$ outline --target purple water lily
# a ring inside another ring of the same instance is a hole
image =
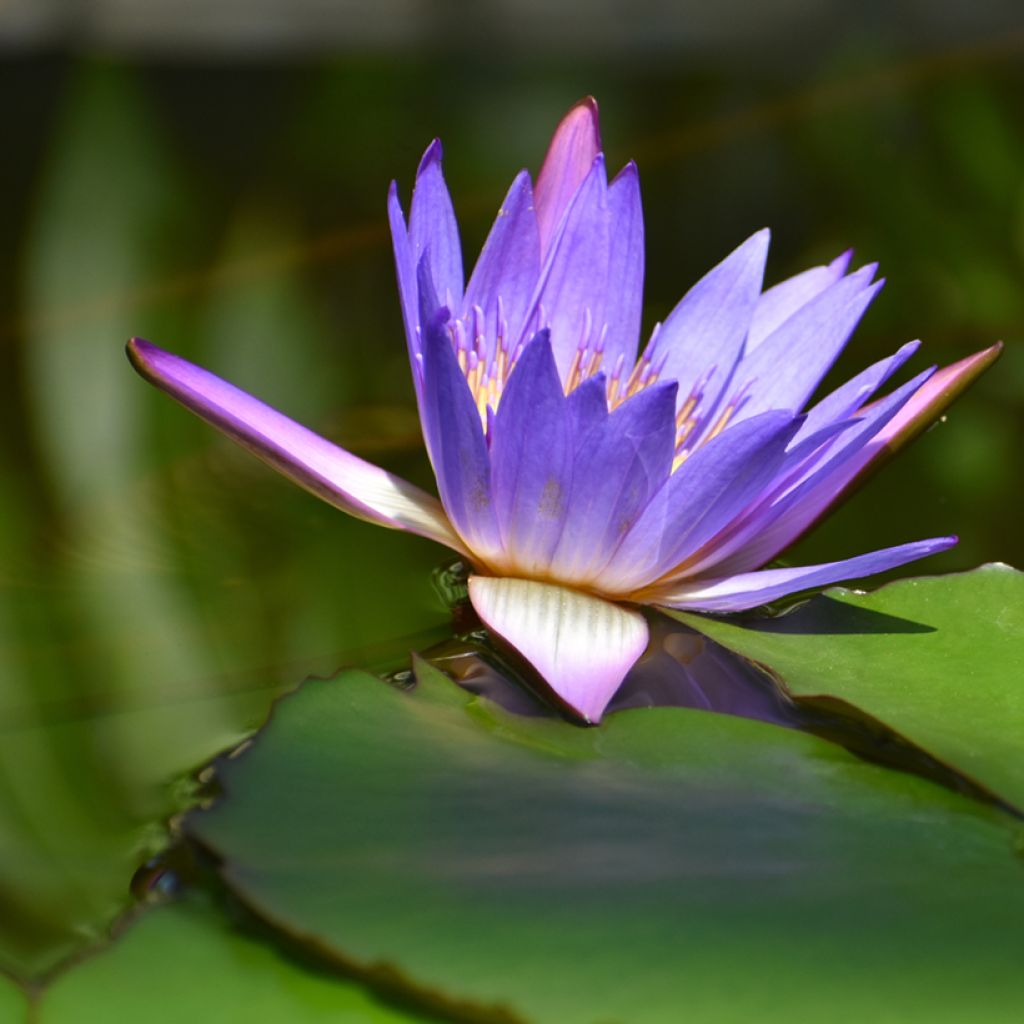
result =
[[[586,99],[559,124],[535,185],[525,170],[513,182],[466,286],[457,224],[442,173],[440,143],[430,145],[418,169],[408,225],[392,185],[388,204],[405,328],[423,432],[441,500],[341,449],[208,372],[136,338],[129,343],[129,356],[141,374],[293,480],[351,515],[430,538],[456,551],[472,566],[468,597],[485,625],[528,660],[567,709],[595,723],[648,642],[648,624],[637,606],[733,613],[800,591],[876,573],[951,547],[952,536],[919,541],[824,565],[763,569],[870,470],[929,421],[998,354],[994,346],[938,373],[928,369],[879,399],[874,396],[919,346],[912,342],[808,407],[809,400],[880,287],[873,265],[850,271],[850,253],[761,291],[769,232],[757,232],[692,287],[653,333],[638,359],[645,243],[637,171],[631,162],[609,183],[599,138],[596,103]]]

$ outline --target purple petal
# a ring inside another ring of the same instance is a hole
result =
[[[560,535],[567,509],[571,481],[573,450],[572,424],[546,332],[541,332],[527,345],[512,372],[497,410],[491,442],[492,479],[495,508],[505,550],[514,562],[516,572],[529,575],[545,571]]]
[[[802,477],[786,479],[784,489],[771,489],[766,498],[721,536],[711,540],[706,551],[700,552],[685,568],[686,575],[715,573],[729,575],[760,567],[784,550],[814,522],[829,507],[857,469],[861,454],[872,445],[872,440],[913,396],[933,372],[927,370],[879,402],[836,444],[827,448],[819,458],[812,458]]]
[[[875,268],[865,267],[828,288],[786,321],[750,355],[744,358],[736,369],[736,385],[750,384],[750,394],[735,418],[745,418],[767,410],[783,408],[799,413],[845,345],[864,312],[883,282],[866,285]]]
[[[468,585],[470,602],[487,627],[511,645],[528,661],[566,706],[585,721],[598,722],[626,674],[647,647],[648,635],[646,620],[639,613],[574,590],[530,580],[471,576]]]
[[[715,541],[707,553],[690,567],[691,572],[739,573],[764,564],[792,544],[828,512],[848,496],[892,454],[923,430],[935,417],[997,359],[1002,347],[998,344],[934,373],[929,369],[864,411],[860,426],[813,465],[799,484],[751,513],[744,523],[720,541]]]
[[[587,97],[574,106],[557,126],[538,176],[534,192],[541,251],[545,253],[573,196],[590,171],[595,159],[601,150],[597,103],[592,97]]]
[[[755,499],[772,480],[785,455],[786,447],[799,425],[787,412],[769,412],[730,428],[698,449],[668,480],[643,511],[597,579],[597,585],[607,592],[629,592],[656,580],[725,526]]]
[[[454,309],[461,307],[463,292],[463,275],[461,249],[457,223],[449,193],[443,177],[441,166],[442,149],[439,141],[435,140],[425,152],[418,169],[411,207],[409,233],[413,263],[417,267],[424,254],[429,253],[431,275],[442,301]]]
[[[800,591],[847,580],[869,576],[948,549],[957,543],[957,537],[945,537],[921,541],[881,550],[837,562],[805,567],[763,570],[714,580],[694,581],[656,598],[653,602],[671,608],[721,612],[744,611]]]
[[[586,341],[586,328],[590,327],[590,342],[596,342],[603,324],[608,290],[609,242],[609,222],[606,179],[603,158],[599,155],[574,196],[546,255],[531,309],[537,313],[528,319],[522,341],[532,330],[550,327],[552,346],[561,379],[565,382],[579,344]]]
[[[128,342],[127,353],[133,366],[142,376],[300,486],[353,516],[385,526],[405,530],[435,540],[465,555],[468,551],[456,536],[437,498],[340,448],[211,373],[136,337]]]
[[[604,373],[598,373],[583,382],[569,394],[566,401],[574,440],[574,451],[578,452],[583,444],[587,443],[593,431],[605,423],[609,415],[607,396],[607,382]]]
[[[707,371],[714,367],[715,371],[705,388],[702,408],[707,414],[715,407],[739,357],[760,292],[770,235],[766,228],[752,236],[692,287],[671,312],[649,345],[647,353],[653,365],[665,358],[661,379],[676,379],[679,383],[679,402],[685,402],[694,387]]]
[[[819,460],[814,460],[798,485],[773,496],[772,501],[753,511],[746,522],[689,568],[691,572],[719,571],[725,573],[746,571],[768,562],[802,536],[831,509],[844,500],[893,453],[918,434],[998,357],[1002,345],[996,345],[935,373],[932,367],[864,411],[859,426]]]
[[[612,368],[621,354],[625,367],[631,367],[636,361],[641,323],[644,271],[644,229],[637,166],[631,161],[609,185],[608,195],[610,254],[607,276],[609,291],[606,307],[607,341],[604,360],[605,367]]]
[[[999,357],[1003,347],[1001,342],[935,372],[876,434],[869,445],[863,449],[849,470],[847,484],[828,505],[829,509],[847,496],[894,454],[920,434]],[[875,412],[873,406],[867,411]]]
[[[423,340],[423,384],[420,411],[425,440],[437,480],[442,503],[453,525],[475,554],[489,562],[501,554],[501,543],[491,495],[490,462],[480,416],[468,384],[458,364],[446,327],[448,312],[443,308],[424,321]]]
[[[467,313],[477,306],[482,310],[489,329],[487,335],[490,345],[486,353],[489,359],[493,353],[493,343],[499,332],[499,310],[505,321],[504,331],[508,344],[520,336],[540,273],[540,251],[533,196],[528,173],[524,171],[517,176],[506,196],[471,276],[463,305]]]
[[[920,347],[920,341],[912,341],[903,346],[892,356],[874,364],[832,392],[815,405],[808,413],[803,427],[797,439],[809,436],[829,422],[849,416],[861,409],[865,400],[875,393]]]
[[[766,290],[760,297],[755,308],[746,343],[746,350],[748,354],[795,313],[828,287],[844,276],[852,256],[852,250],[848,250],[828,265],[813,267]]]
[[[585,442],[577,447],[572,469],[567,518],[548,570],[552,579],[587,581],[604,565],[635,518],[669,476],[674,452],[676,384],[672,383],[651,386],[621,405],[586,435]]]
[[[418,329],[419,321],[419,303],[416,282],[416,268],[405,220],[398,197],[396,183],[392,181],[388,196],[388,214],[402,313],[410,359],[413,363],[420,350]],[[419,388],[419,375],[414,372],[414,381]]]

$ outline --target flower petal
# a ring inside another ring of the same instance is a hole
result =
[[[477,306],[482,310],[488,330],[484,333],[489,343],[486,353],[488,360],[493,355],[495,339],[502,330],[508,344],[520,336],[540,272],[540,251],[533,196],[528,173],[523,171],[516,177],[503,202],[474,269],[466,290],[464,309],[467,313]],[[505,319],[504,329],[499,322],[499,315]]]
[[[610,414],[607,399],[607,381],[605,375],[599,372],[582,383],[567,396],[567,404],[574,440],[574,449],[577,453],[582,445],[586,443],[592,431],[604,424]]]
[[[728,429],[701,447],[672,475],[639,516],[606,566],[595,579],[595,586],[608,593],[628,592],[642,587],[666,573],[710,537],[722,530],[761,493],[773,478],[785,456],[786,447],[800,423],[783,410],[766,413]]]
[[[800,412],[845,345],[867,307],[884,282],[868,283],[875,269],[869,265],[828,288],[788,319],[749,355],[744,357],[736,369],[735,383],[740,387],[749,387],[748,397],[735,416],[736,420],[749,417],[769,409],[787,409]]]
[[[797,437],[798,441],[816,432],[830,422],[847,417],[862,408],[864,401],[876,392],[920,347],[920,341],[912,341],[901,347],[895,354],[872,365],[830,393],[808,411],[803,427]]]
[[[713,367],[715,372],[705,386],[702,410],[707,417],[716,405],[740,356],[760,292],[770,235],[767,228],[752,236],[709,272],[686,293],[652,338],[645,355],[655,365],[664,358],[661,379],[676,379],[679,383],[679,403],[685,402],[696,384]]]
[[[810,268],[764,291],[760,297],[755,308],[746,342],[746,353],[751,352],[790,317],[828,287],[843,277],[852,257],[852,250],[848,250],[829,264]]]
[[[552,346],[561,379],[566,382],[573,358],[581,342],[591,341],[596,342],[603,324],[608,293],[609,247],[609,215],[607,197],[608,192],[603,157],[599,155],[574,196],[545,256],[536,292],[530,307],[535,314],[529,317],[520,340],[525,341],[532,332],[549,326]]]
[[[417,268],[424,254],[429,254],[430,273],[441,301],[453,309],[461,307],[463,292],[463,274],[461,248],[457,223],[449,193],[443,177],[441,165],[442,149],[439,140],[435,139],[425,152],[417,172],[410,213],[409,232],[413,263]]]
[[[794,542],[830,506],[856,470],[861,453],[872,445],[872,440],[912,397],[933,372],[929,368],[881,400],[833,444],[811,458],[795,478],[788,472],[780,482],[783,487],[769,489],[764,498],[723,534],[710,540],[703,551],[695,553],[688,565],[677,567],[684,575],[729,575],[755,569],[767,563]]]
[[[803,567],[763,570],[731,576],[723,579],[696,581],[684,584],[672,591],[652,598],[652,602],[672,608],[721,612],[744,611],[799,591],[847,580],[869,576],[948,549],[956,544],[957,537],[944,537],[911,543],[877,551],[837,562]]]
[[[913,395],[873,438],[870,446],[864,449],[850,473],[849,483],[828,506],[830,508],[847,497],[894,454],[914,439],[923,431],[999,357],[1004,345],[1000,342],[992,346],[935,372]],[[877,402],[865,411],[874,411]]]
[[[463,555],[467,554],[437,499],[418,488],[340,448],[206,370],[136,337],[128,342],[127,355],[138,373],[287,477],[329,503],[356,517],[385,526],[405,530],[442,543]]]
[[[563,528],[571,482],[573,455],[572,423],[546,332],[541,332],[527,345],[512,372],[496,413],[490,451],[495,509],[507,558],[514,559],[514,571],[530,575],[545,571]]]
[[[556,128],[537,179],[534,192],[541,251],[546,252],[572,197],[589,172],[601,148],[597,102],[591,97],[586,97],[574,106],[565,116]]]
[[[609,265],[607,273],[609,292],[606,307],[607,341],[603,365],[611,371],[621,355],[627,373],[636,360],[641,323],[644,273],[644,233],[639,181],[636,165],[630,161],[609,185],[607,198],[609,215]]]
[[[393,181],[389,189],[388,200],[388,214],[402,313],[410,359],[413,364],[420,349],[418,328],[419,322],[419,303],[416,279],[416,268],[405,220],[398,197],[397,184]],[[414,365],[414,382],[418,390],[420,381]]]
[[[769,561],[803,535],[828,512],[855,492],[888,458],[924,430],[941,412],[998,358],[1002,347],[1000,343],[935,372],[928,370],[861,411],[861,425],[850,430],[840,443],[826,450],[821,460],[812,460],[802,480],[765,509],[756,511],[742,530],[725,545],[693,567],[694,572],[711,568],[740,572]]]
[[[623,403],[576,445],[565,523],[548,569],[551,579],[586,582],[603,566],[641,510],[669,476],[674,452],[676,384],[672,382],[651,386]]]
[[[423,353],[423,384],[420,411],[425,440],[444,507],[455,529],[474,553],[486,562],[495,559],[502,550],[491,494],[490,462],[479,413],[466,380],[458,364],[446,327],[449,311],[441,309],[428,318],[424,306]],[[422,295],[429,282],[425,274],[421,277],[420,290]]]
[[[567,707],[588,722],[598,722],[612,696],[648,644],[648,626],[640,613],[568,588],[523,579],[471,576],[468,583],[470,602],[487,627],[517,650],[533,667]]]

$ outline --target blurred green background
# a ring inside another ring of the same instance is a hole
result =
[[[91,941],[127,902],[131,871],[163,842],[163,820],[188,798],[187,772],[261,722],[275,694],[345,664],[384,667],[445,633],[447,613],[430,580],[447,554],[429,543],[352,521],[287,484],[135,377],[121,352],[134,333],[200,362],[371,460],[429,486],[409,380],[383,209],[388,181],[397,177],[407,197],[421,149],[441,135],[469,263],[515,170],[537,166],[558,116],[585,92],[599,97],[610,165],[639,160],[647,218],[646,328],[665,315],[687,286],[756,228],[772,226],[771,281],[855,247],[860,261],[879,260],[888,282],[834,373],[837,380],[919,336],[926,343],[911,369],[954,361],[1002,337],[1004,358],[941,422],[793,552],[793,559],[822,560],[952,531],[962,544],[921,569],[939,573],[998,559],[1024,566],[1019,477],[1024,406],[1024,20],[1011,5],[976,6],[974,19],[916,5],[805,18],[790,4],[781,20],[734,1],[693,21],[663,4],[552,8],[494,1],[466,19],[446,4],[362,5],[296,5],[280,23],[268,0],[219,24],[206,13],[146,25],[112,3],[94,5],[106,16],[67,25],[51,5],[12,5],[23,21],[0,26],[0,108],[6,143],[0,179],[0,787],[0,970],[35,977]]]

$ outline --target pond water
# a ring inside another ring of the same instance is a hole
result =
[[[516,169],[537,164],[556,118],[583,92],[598,94],[610,164],[638,158],[647,216],[647,328],[664,315],[687,286],[755,228],[775,229],[769,274],[775,280],[854,246],[861,261],[878,260],[889,282],[835,370],[838,379],[919,336],[926,343],[913,368],[954,361],[1003,337],[1009,344],[1001,363],[943,421],[793,553],[807,563],[954,531],[962,544],[921,571],[954,570],[997,559],[1021,565],[1018,438],[1024,423],[1024,131],[1019,108],[1024,72],[1010,50],[900,54],[853,46],[825,55],[815,69],[770,63],[652,62],[649,66],[463,61],[369,57],[301,62],[9,60],[0,71],[8,155],[3,168],[0,439],[0,967],[25,977],[45,972],[103,928],[126,901],[132,871],[163,844],[163,820],[188,800],[190,771],[261,724],[275,695],[346,665],[388,670],[450,635],[449,610],[432,581],[447,554],[427,542],[351,520],[291,487],[136,378],[123,356],[123,340],[136,333],[205,365],[366,457],[430,487],[410,386],[383,208],[388,182],[395,177],[407,196],[419,154],[435,134],[445,139],[447,175],[472,253]]]

